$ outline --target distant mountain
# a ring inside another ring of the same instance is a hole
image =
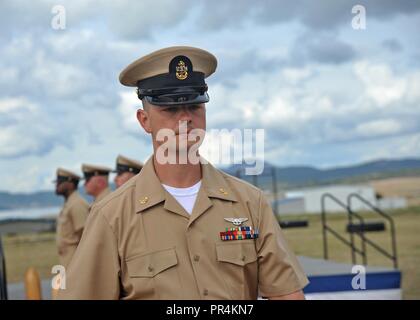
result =
[[[63,205],[64,200],[62,196],[57,196],[54,191],[38,191],[40,192],[28,193],[18,193],[0,192],[0,210],[7,210],[21,208],[35,208],[59,206]],[[84,198],[89,202],[92,201],[92,197],[88,196],[84,191],[84,188],[79,188],[79,191]]]
[[[54,192],[50,191],[39,191],[41,192],[27,193],[16,193],[0,192],[0,209],[5,210],[5,209],[22,208],[34,208],[52,206],[58,206],[62,205],[63,201],[61,197],[56,196]]]
[[[329,169],[319,169],[309,166],[299,166],[277,167],[265,161],[263,174],[256,176],[244,176],[244,165],[234,165],[221,169],[232,175],[239,176],[243,179],[257,185],[261,188],[267,188],[271,189],[273,185],[272,174],[276,177],[278,189],[286,189],[310,186],[341,183],[359,183],[375,179],[397,176],[420,176],[420,159],[405,159],[401,160],[382,160],[374,161],[352,166],[331,168]],[[19,208],[56,206],[60,206],[63,202],[63,198],[55,195],[54,191],[41,191],[32,193],[16,193],[0,192],[0,210]],[[84,197],[89,201],[93,199],[84,193],[84,187],[78,189]]]
[[[260,186],[264,186],[269,187],[272,182],[272,176],[275,176],[277,183],[280,187],[287,188],[304,186],[319,185],[337,183],[354,183],[367,181],[373,179],[383,178],[397,176],[420,175],[420,159],[406,159],[402,160],[381,160],[369,162],[353,166],[341,167],[326,169],[319,169],[308,166],[293,166],[280,168],[269,163],[265,162],[263,173],[256,177],[244,175],[244,166],[240,165],[233,165],[223,170],[232,175],[239,176],[243,179],[252,183],[256,183]]]

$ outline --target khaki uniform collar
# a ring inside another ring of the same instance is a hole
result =
[[[225,176],[218,170],[209,163],[201,164],[203,178],[202,176],[202,183],[207,192],[207,195],[211,198],[216,198],[229,201],[236,202],[238,201],[237,198],[227,182]],[[205,161],[202,157],[201,160]]]
[[[153,161],[153,155],[147,161],[140,173],[136,178],[135,185],[136,183],[135,192],[136,200],[135,207],[136,213],[139,213],[164,201],[165,201],[164,208],[168,210],[179,214],[189,219],[190,217],[181,206],[163,187],[155,172]],[[229,186],[223,174],[208,163],[206,164],[201,164],[202,172],[202,183],[192,215],[192,220],[200,215],[212,205],[210,198],[216,198],[228,201],[236,202],[237,198]]]

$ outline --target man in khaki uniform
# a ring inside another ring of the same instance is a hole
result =
[[[130,179],[140,172],[143,166],[143,164],[135,160],[126,157],[121,155],[120,154],[117,158],[116,163],[116,167],[115,171],[117,174],[114,179],[115,184],[117,188],[118,188]]]
[[[81,177],[74,173],[66,169],[58,168],[56,173],[57,177],[55,181],[56,185],[56,194],[61,195],[65,198],[65,202],[57,220],[57,245],[60,264],[66,267],[70,261],[81,238],[83,230],[88,213],[89,206],[85,199],[82,198],[77,190],[78,184]]]
[[[154,153],[145,164],[140,173],[92,208],[84,235],[67,274],[66,289],[59,292],[59,299],[256,299],[259,295],[272,299],[304,299],[302,289],[308,282],[296,258],[287,245],[277,221],[262,191],[247,183],[220,171],[200,158],[202,163],[189,160],[185,163],[179,161],[183,152],[195,150],[194,139],[189,139],[193,129],[205,129],[205,104],[208,100],[207,89],[204,79],[216,70],[216,58],[207,51],[189,47],[170,47],[150,54],[130,64],[120,75],[121,83],[128,86],[136,86],[144,108],[137,111],[137,117],[144,130],[152,136]],[[176,156],[175,164],[165,162],[161,153],[164,142],[157,138],[162,129],[173,129],[176,144],[167,150]],[[180,122],[187,124],[188,133],[182,132]]]
[[[108,181],[109,174],[113,169],[103,166],[94,165],[88,164],[82,164],[82,171],[84,175],[85,182],[84,186],[87,194],[94,197],[94,200],[91,206],[102,199],[111,192]]]

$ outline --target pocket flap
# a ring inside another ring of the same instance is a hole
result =
[[[129,277],[153,277],[161,272],[178,264],[178,262],[175,249],[173,248],[168,249],[156,251],[127,259],[126,262],[128,270]]]
[[[240,242],[244,240],[239,240],[234,243],[226,243],[216,245],[217,256],[217,260],[221,262],[226,262],[242,266],[257,260],[257,257],[254,244],[253,242],[243,243]]]

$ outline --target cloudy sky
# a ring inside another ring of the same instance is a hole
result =
[[[140,104],[133,90],[119,85],[118,76],[123,68],[135,59],[154,50],[173,45],[190,45],[207,49],[218,58],[218,70],[208,81],[211,100],[207,107],[208,129],[265,129],[264,159],[281,166],[302,164],[324,167],[353,164],[379,158],[420,157],[420,14],[420,1],[317,1],[305,0],[283,1],[167,0],[115,1],[83,0],[61,1],[13,1],[1,0],[0,8],[0,191],[27,192],[52,188],[51,180],[58,165],[80,171],[81,162],[102,164],[112,166],[118,153],[144,161],[151,153],[151,143],[136,122],[135,113]],[[366,9],[366,30],[352,29],[352,6],[362,3]],[[58,4],[65,6],[65,30],[52,28],[51,22],[56,15],[51,9]]]

